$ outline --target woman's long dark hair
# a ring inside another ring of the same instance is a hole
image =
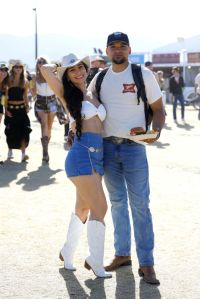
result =
[[[7,71],[7,75],[0,84],[0,90],[1,92],[5,92],[8,85],[9,79],[9,74]]]
[[[40,68],[39,70],[38,62],[41,60],[45,62],[45,64],[48,64],[48,62],[47,58],[41,56],[37,58],[36,61],[36,79],[37,83],[46,83],[46,81],[42,74],[41,73]]]
[[[22,71],[20,75],[19,83],[19,87],[20,87],[24,88],[26,80],[25,77],[24,68],[23,66]],[[9,81],[10,84],[8,85],[12,86],[14,83],[15,74],[14,71],[14,66],[13,66],[10,72]]]
[[[68,72],[67,68],[63,75],[62,80],[64,91],[64,98],[66,102],[67,108],[71,116],[75,119],[76,123],[76,134],[78,138],[79,140],[81,136],[82,122],[81,110],[82,108],[82,102],[84,98],[83,92],[70,81],[69,80],[67,74],[67,70]],[[88,68],[84,63],[84,68],[85,66],[87,72]]]

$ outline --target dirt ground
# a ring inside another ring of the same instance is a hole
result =
[[[167,108],[167,121],[160,140],[153,145],[147,147],[150,170],[151,196],[151,209],[153,217],[155,236],[155,268],[162,285],[158,287],[150,286],[141,281],[137,273],[138,266],[135,250],[134,238],[132,244],[132,253],[133,265],[114,272],[111,279],[98,279],[83,267],[84,259],[87,253],[86,229],[81,239],[76,255],[77,272],[71,272],[64,269],[62,263],[58,258],[58,254],[65,238],[68,221],[74,206],[75,196],[75,189],[67,179],[64,170],[64,162],[67,152],[64,147],[63,138],[64,128],[55,120],[50,147],[50,165],[41,165],[40,128],[34,117],[32,109],[30,113],[32,125],[31,141],[27,152],[31,159],[26,163],[20,163],[21,155],[19,151],[14,151],[14,158],[11,162],[6,160],[7,150],[4,133],[4,124],[0,129],[0,150],[1,158],[6,161],[0,168],[0,298],[38,299],[43,298],[61,299],[65,298],[120,299],[200,299],[200,285],[199,281],[200,273],[200,193],[199,189],[200,175],[200,122],[197,118],[197,112],[191,107],[186,107],[186,124],[181,123],[175,124],[172,120],[171,104]],[[113,258],[113,229],[109,204],[109,209],[106,218],[105,264]],[[180,109],[178,115],[180,119]]]

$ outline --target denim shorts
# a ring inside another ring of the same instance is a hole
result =
[[[83,132],[79,141],[76,135],[73,144],[67,155],[65,163],[65,170],[68,177],[90,175],[94,172],[96,172],[102,176],[104,174],[103,165],[103,140],[101,135],[96,133],[88,132]]]
[[[40,104],[40,101],[38,100],[36,100],[35,105],[35,112],[39,112],[43,111],[48,113],[52,112],[56,113],[57,111],[57,103],[56,99],[49,101],[48,99],[45,106],[46,107],[41,108],[39,104]]]

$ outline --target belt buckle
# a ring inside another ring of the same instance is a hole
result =
[[[89,149],[88,147],[89,151],[93,153],[96,152],[96,153],[101,152],[101,149],[100,148],[96,148],[96,149],[93,147],[89,147]]]
[[[115,144],[122,144],[124,139],[120,137],[117,137],[113,136],[112,138],[112,142]]]

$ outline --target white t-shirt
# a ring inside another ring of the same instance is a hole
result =
[[[113,136],[125,138],[128,138],[129,133],[131,128],[138,127],[142,127],[146,129],[145,121],[144,106],[142,99],[140,99],[140,103],[138,104],[137,94],[137,90],[136,86],[134,82],[130,63],[127,68],[123,71],[118,73],[112,71],[112,65],[108,70],[102,82],[101,88],[100,95],[101,100],[105,107],[107,112],[106,118],[104,122],[104,131],[103,136],[106,137]],[[153,103],[162,97],[162,93],[155,77],[151,71],[146,68],[142,67],[142,71],[146,94],[149,104]],[[95,86],[98,73],[94,78],[89,86],[89,90],[91,90],[95,95]]]
[[[197,93],[200,94],[200,73],[198,73],[195,78],[195,84],[199,85],[198,86],[197,89]]]

